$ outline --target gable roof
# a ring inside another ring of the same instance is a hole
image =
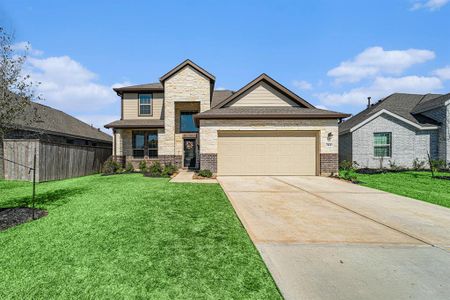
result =
[[[31,105],[27,107],[23,114],[26,117],[16,120],[14,123],[22,129],[40,131],[50,134],[59,135],[90,140],[94,140],[104,142],[111,142],[112,138],[111,136],[61,111],[39,103],[31,102]],[[38,119],[30,122],[31,117],[35,112]]]
[[[265,82],[290,99],[304,107],[309,108],[314,108],[314,106],[288,89],[273,79],[269,76],[267,74],[263,73],[242,88],[237,91],[211,108],[222,108],[241,95],[252,88],[256,85],[261,82]]]
[[[423,115],[413,113],[414,108],[420,103],[424,103],[433,100],[441,95],[435,94],[428,94],[422,95],[418,94],[394,93],[372,105],[349,119],[340,124],[339,129],[340,134],[341,134],[351,131],[361,123],[372,117],[382,111],[387,111],[391,113],[391,116],[396,117],[401,120],[410,122],[418,126],[418,128],[429,129],[434,129],[439,123]]]
[[[151,83],[136,85],[121,87],[112,89],[119,95],[124,92],[136,92],[155,91],[163,91],[163,86],[162,84],[158,82],[159,83]]]
[[[447,101],[450,101],[450,93],[447,94],[432,98],[431,100],[426,101],[422,101],[413,109],[412,113],[420,113],[434,109],[445,105]]]
[[[162,83],[169,78],[184,68],[184,67],[189,66],[196,70],[213,82],[215,81],[215,76],[214,76],[190,60],[188,59],[178,65],[174,68],[161,77],[160,78],[160,82]]]

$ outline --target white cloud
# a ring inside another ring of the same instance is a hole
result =
[[[442,88],[443,87],[442,82],[439,78],[435,77],[413,76],[406,76],[404,77],[377,77],[370,86],[355,88],[343,93],[322,93],[316,95],[324,106],[325,105],[336,106],[348,104],[355,105],[361,105],[365,104],[369,95],[373,99],[380,99],[391,94],[396,92],[415,93],[422,94],[432,92]]]
[[[294,80],[293,83],[294,86],[301,90],[311,90],[312,88],[312,84],[307,81],[303,80]]]
[[[450,80],[450,66],[447,66],[442,68],[434,70],[433,73],[433,74],[437,76],[443,80]]]
[[[342,62],[339,66],[328,71],[327,75],[335,78],[337,83],[344,82],[357,82],[365,78],[383,75],[399,75],[404,71],[414,65],[428,61],[435,58],[434,52],[429,50],[414,49],[400,50],[385,50],[381,47],[372,47],[366,49],[351,60]]]
[[[11,47],[12,50],[17,51],[26,51],[31,55],[35,56],[39,56],[43,54],[43,51],[35,49],[33,49],[30,43],[22,41],[14,44]]]
[[[37,90],[43,96],[46,104],[64,111],[77,114],[82,113],[98,111],[102,109],[109,109],[118,102],[118,98],[110,86],[101,84],[96,82],[98,75],[89,70],[78,62],[68,56],[46,57],[45,58],[29,57],[24,67],[24,71],[31,76],[31,80],[41,82]]]
[[[431,11],[434,11],[439,9],[447,4],[450,0],[428,0],[426,1],[421,1],[415,2],[411,8],[411,10],[427,9]]]

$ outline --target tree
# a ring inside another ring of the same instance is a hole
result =
[[[26,61],[28,48],[22,53],[18,53],[14,50],[13,45],[14,39],[13,35],[5,31],[4,28],[0,27],[0,147],[7,132],[21,127],[16,124],[15,120],[20,119],[28,123],[36,121],[39,118],[34,110],[32,115],[28,115],[24,118],[23,113],[30,108],[32,101],[38,101],[42,98],[35,93],[36,86],[40,84],[32,81],[29,74],[23,74],[23,66]]]
[[[18,129],[31,123],[39,120],[37,113],[31,106],[32,101],[37,101],[42,99],[35,94],[35,88],[39,83],[34,83],[28,74],[24,75],[23,66],[26,61],[28,47],[22,54],[14,52],[13,43],[14,39],[13,35],[5,31],[4,28],[0,27],[0,179],[3,178],[4,159],[3,146],[3,142],[8,131]],[[21,121],[19,126],[17,120]]]

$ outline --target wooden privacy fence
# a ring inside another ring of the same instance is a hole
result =
[[[103,164],[112,154],[112,148],[108,147],[86,146],[62,144],[34,139],[8,139],[4,141],[4,157],[8,160],[13,161],[22,165],[33,166],[33,159],[35,148],[37,156],[36,181],[39,182],[63,179],[88,175],[100,172]],[[32,175],[27,168],[4,160],[4,177],[8,180],[32,180]]]

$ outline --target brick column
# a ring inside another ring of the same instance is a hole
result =
[[[320,156],[320,175],[325,175],[337,174],[338,172],[338,154],[336,153],[321,153]]]
[[[200,156],[200,169],[207,169],[214,173],[218,172],[217,171],[217,154],[215,153],[201,153]]]

